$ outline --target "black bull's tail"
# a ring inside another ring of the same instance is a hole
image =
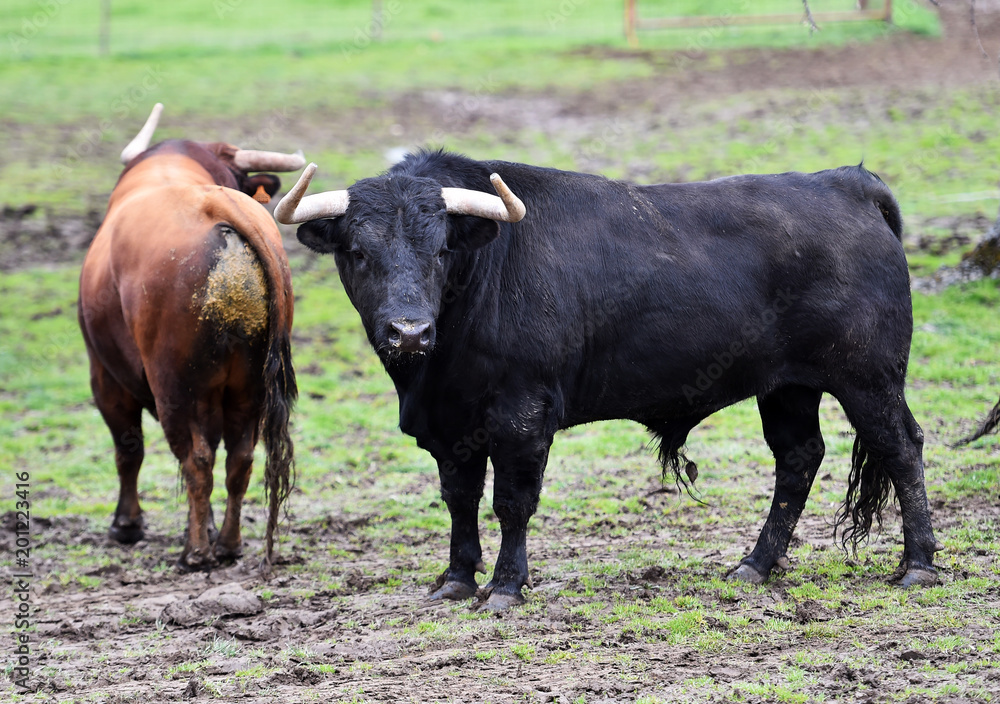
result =
[[[866,540],[871,530],[874,521],[880,530],[882,522],[882,512],[888,504],[892,488],[892,484],[881,457],[873,453],[856,437],[852,453],[852,464],[848,479],[848,490],[844,503],[838,511],[835,520],[835,530],[840,533],[841,544],[846,550],[849,543],[853,551]],[[876,174],[859,165],[857,172],[862,179],[861,184],[866,199],[873,203],[896,238],[901,240],[903,225],[898,203],[889,189]]]
[[[841,536],[841,543],[846,551],[848,543],[855,552],[858,545],[866,540],[870,532],[874,520],[880,530],[882,522],[882,512],[888,503],[892,485],[888,474],[884,468],[881,458],[869,452],[860,439],[856,438],[853,446],[851,471],[849,475],[847,496],[835,519],[835,527]]]

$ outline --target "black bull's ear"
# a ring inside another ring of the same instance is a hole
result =
[[[340,224],[342,217],[336,218],[327,218],[309,221],[300,225],[297,231],[297,238],[305,246],[318,253],[332,253],[342,245],[342,238]]]
[[[491,219],[474,216],[458,215],[449,215],[448,220],[448,247],[455,250],[471,250],[479,248],[494,240],[499,234],[499,223]]]

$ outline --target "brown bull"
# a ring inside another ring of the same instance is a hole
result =
[[[94,400],[112,434],[121,489],[109,536],[122,543],[137,543],[145,534],[136,481],[144,455],[141,416],[143,407],[160,421],[170,448],[180,462],[189,502],[187,539],[179,564],[190,569],[205,568],[241,555],[240,512],[249,481],[255,445],[260,435],[266,448],[265,481],[270,510],[266,540],[269,565],[279,506],[287,497],[292,481],[292,448],[287,417],[297,394],[289,343],[293,314],[291,278],[279,231],[268,212],[248,194],[265,202],[281,185],[272,174],[247,175],[248,170],[295,170],[302,167],[302,156],[240,150],[228,144],[170,140],[146,149],[162,107],[158,105],[141,133],[121,154],[126,166],[110,198],[107,214],[85,258],[80,282],[79,319],[89,356]],[[220,441],[225,442],[227,505],[221,531],[216,532],[210,504],[215,454]]]

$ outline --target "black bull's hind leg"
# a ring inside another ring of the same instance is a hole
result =
[[[757,584],[763,583],[769,576],[773,567],[784,558],[794,529],[806,502],[814,478],[823,458],[825,449],[819,425],[818,410],[822,392],[801,387],[786,387],[757,400],[765,438],[775,457],[775,488],[770,512],[753,551],[730,574],[730,578]]]
[[[904,587],[933,585],[937,580],[937,574],[932,562],[934,552],[942,548],[933,535],[925,486],[922,459],[923,433],[910,412],[901,388],[888,399],[864,391],[847,391],[838,396],[849,419],[857,432],[847,498],[837,522],[841,524],[848,523],[842,539],[855,545],[867,538],[873,519],[881,523],[881,511],[888,501],[890,486],[895,491],[902,515],[904,551],[893,580]]]

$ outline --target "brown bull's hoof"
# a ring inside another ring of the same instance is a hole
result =
[[[474,610],[481,612],[490,612],[497,613],[505,611],[513,607],[519,606],[525,603],[525,599],[520,593],[516,594],[506,594],[493,591],[488,594],[485,599],[478,602],[473,607]]]
[[[185,551],[178,560],[177,565],[178,570],[185,573],[199,571],[209,571],[218,566],[218,561],[213,554],[193,551],[189,552]]]
[[[129,545],[134,544],[140,541],[144,538],[144,525],[140,518],[138,521],[122,524],[115,522],[109,528],[108,534],[111,539],[119,543]]]
[[[755,568],[746,563],[742,563],[727,574],[727,581],[737,581],[757,585],[763,584],[767,580],[767,575],[760,572]]]
[[[216,543],[213,550],[214,556],[219,563],[231,563],[243,557],[242,549],[242,545],[238,543],[235,547],[229,546],[225,546],[220,543]]]
[[[446,581],[436,588],[430,595],[430,600],[463,600],[468,599],[475,595],[477,587],[463,582],[455,581]]]
[[[896,585],[904,588],[919,587],[927,587],[934,586],[938,581],[937,575],[935,571],[923,568],[909,568],[902,576],[895,580]]]

